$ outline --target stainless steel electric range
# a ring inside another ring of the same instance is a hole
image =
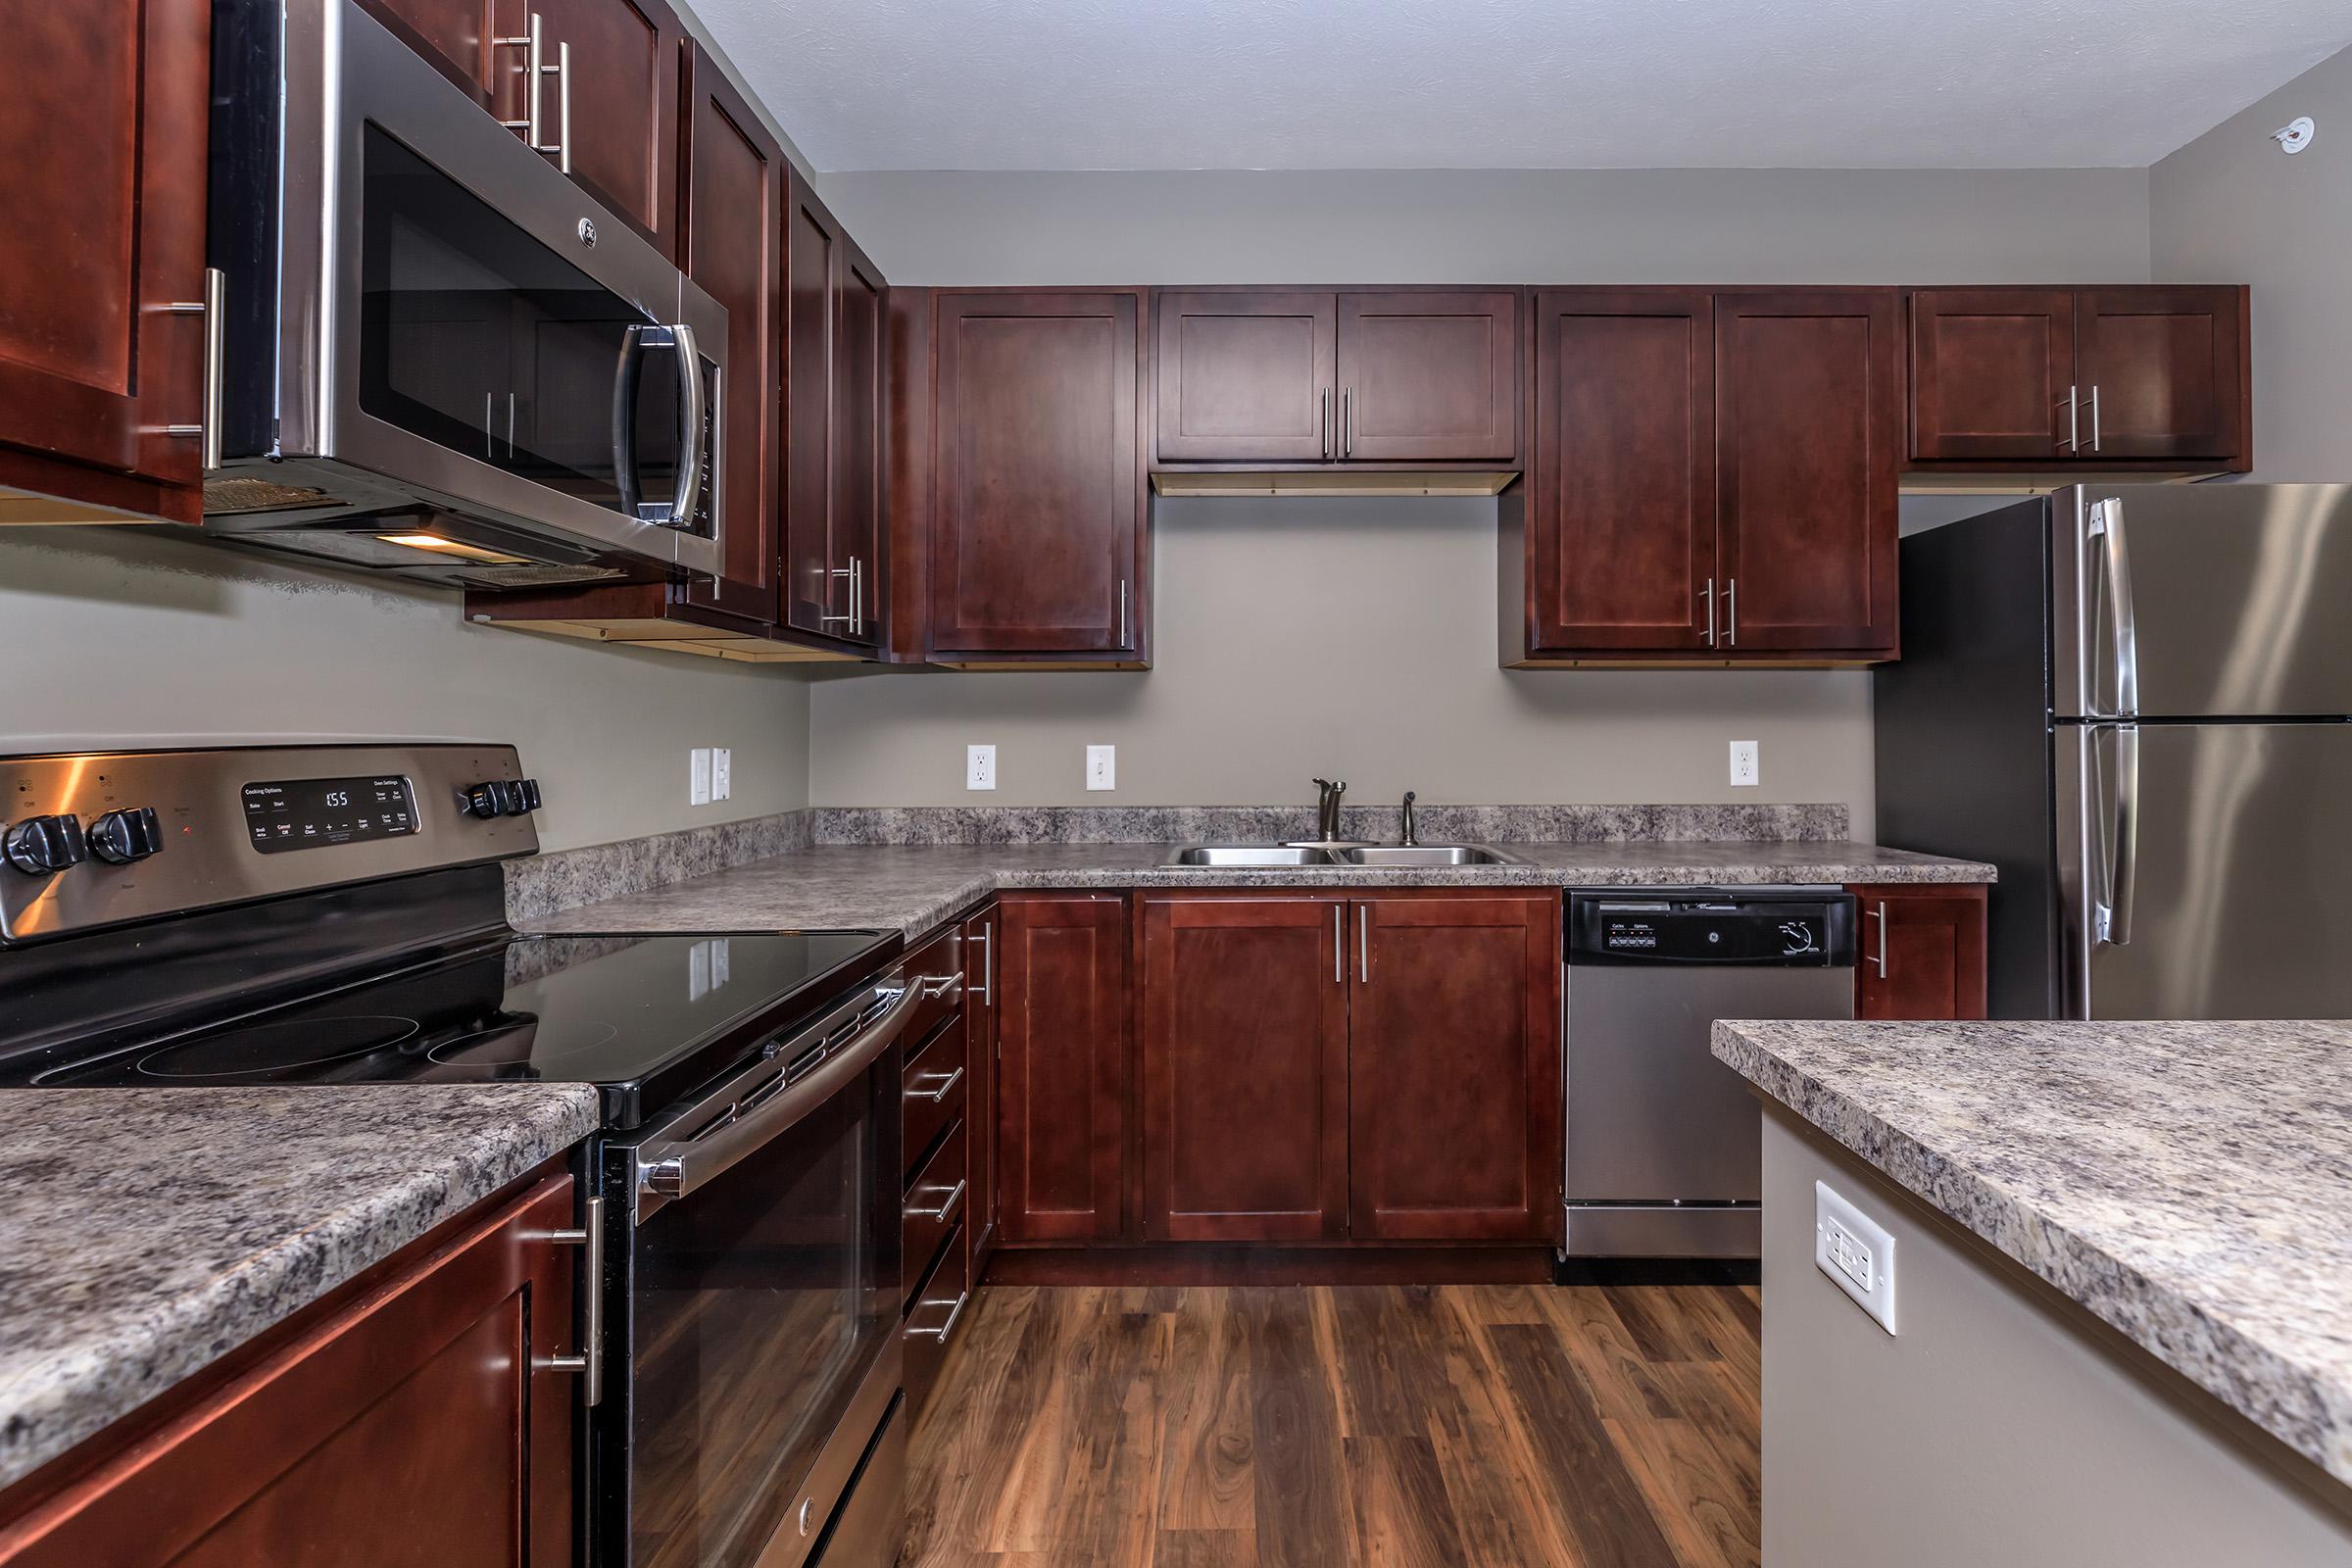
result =
[[[606,1125],[579,1156],[594,1290],[582,1291],[590,1348],[581,1387],[589,1560],[601,1568],[888,1565],[903,1530],[905,1436],[898,1344],[899,1037],[914,1001],[896,932],[522,935],[506,924],[501,860],[536,853],[540,791],[505,745],[357,745],[37,756],[0,760],[0,1087],[555,1081],[596,1085]]]

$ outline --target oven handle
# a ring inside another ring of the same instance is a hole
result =
[[[815,1070],[755,1108],[695,1139],[662,1146],[639,1168],[639,1217],[645,1216],[647,1196],[659,1200],[687,1197],[751,1154],[829,1100],[840,1089],[866,1071],[901,1037],[920,989],[910,983],[903,988],[871,1025],[831,1053]]]

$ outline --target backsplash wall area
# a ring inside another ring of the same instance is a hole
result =
[[[0,528],[0,616],[12,653],[0,686],[0,751],[360,738],[512,740],[544,788],[541,840],[551,850],[772,814],[807,805],[808,686],[797,673],[674,655],[640,653],[474,626],[464,621],[455,593],[302,569],[160,530]],[[689,808],[687,749],[714,744],[733,748],[734,790],[728,803]]]

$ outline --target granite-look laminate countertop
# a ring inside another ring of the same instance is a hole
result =
[[[599,1123],[593,1088],[558,1085],[0,1090],[0,1162],[9,1173],[0,1215],[0,1488],[9,1485],[589,1134]]]
[[[1714,1025],[1713,1053],[1795,1114],[2340,1480],[2352,1484],[2352,1022],[1833,1023],[1725,1021]]]
[[[801,850],[644,892],[524,918],[524,929],[557,932],[619,932],[898,928],[912,940],[996,890],[1164,887],[1544,887],[1877,883],[1976,883],[1995,880],[1993,866],[1847,842],[1615,842],[1498,844],[1526,864],[1399,869],[1346,867],[1187,869],[1162,866],[1169,846],[1109,844],[822,846]]]

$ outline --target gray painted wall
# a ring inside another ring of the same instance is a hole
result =
[[[2325,62],[2159,163],[2151,172],[2151,274],[2158,280],[2249,282],[2253,292],[2253,359],[2257,479],[2279,481],[2343,480],[2352,472],[2352,294],[2345,288],[2345,260],[2352,255],[2352,50]],[[2285,156],[2268,134],[2301,114],[2316,118],[2319,135],[2305,152]]]
[[[1347,776],[1360,801],[1417,788],[1432,801],[1844,801],[1862,836],[1873,826],[1868,675],[1860,672],[1501,672],[1494,656],[1495,533],[1493,502],[1285,500],[1159,504],[1155,668],[1148,674],[859,674],[820,676],[812,691],[811,797],[821,804],[1268,803],[1308,798],[1310,775]],[[1897,281],[2145,280],[2147,215],[2144,171],[1876,172],[1703,171],[836,174],[819,180],[824,196],[895,282],[968,285],[1262,281]],[[999,745],[1000,789],[991,797],[961,790],[964,745]],[[1107,796],[1083,791],[1083,746],[1119,745],[1119,790]],[[1761,742],[1762,786],[1734,793],[1725,750],[1733,738]]]
[[[0,751],[380,737],[514,741],[544,785],[543,843],[559,849],[793,808],[807,804],[808,684],[793,672],[683,656],[632,652],[466,624],[454,593],[384,585],[289,567],[218,546],[132,528],[0,529],[0,618],[11,648],[0,699]],[[708,744],[734,748],[734,798],[711,808],[687,807],[687,748]]]

